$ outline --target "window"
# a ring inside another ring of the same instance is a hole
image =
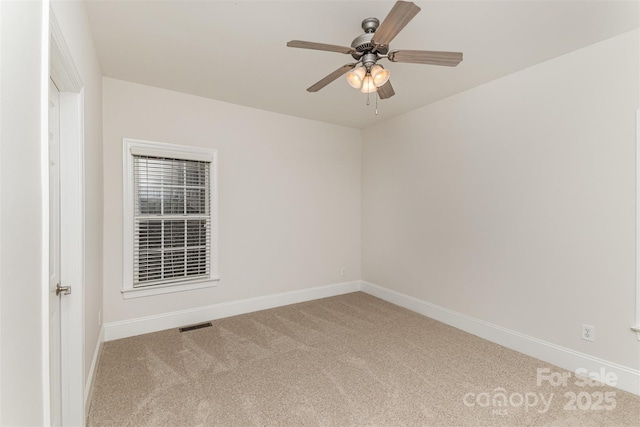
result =
[[[217,279],[217,161],[216,150],[181,146],[124,138],[124,193],[125,197],[124,274],[123,295],[127,298],[194,289],[213,286]]]

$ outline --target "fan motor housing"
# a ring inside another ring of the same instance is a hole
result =
[[[350,47],[354,48],[357,53],[352,54],[354,59],[359,59],[362,55],[364,53],[370,52],[374,47],[371,41],[375,33],[371,32],[372,33],[365,33],[360,35],[353,40]],[[378,47],[377,52],[383,55],[388,54],[388,47]]]
[[[357,53],[352,54],[354,59],[359,59],[364,54],[373,50],[374,46],[371,41],[376,31],[380,24],[380,21],[376,18],[370,17],[363,20],[361,24],[361,27],[364,33],[357,37],[352,41],[351,46]],[[388,47],[383,47],[385,48],[378,47],[377,52],[383,55],[388,53]]]

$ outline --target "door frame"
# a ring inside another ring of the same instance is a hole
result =
[[[636,258],[635,256],[636,273],[635,277],[636,281],[636,324],[631,326],[631,330],[635,332],[639,342],[640,340],[640,107],[636,112],[636,195]]]
[[[49,8],[49,75],[60,91],[60,155],[61,237],[61,278],[63,286],[71,286],[73,292],[61,299],[61,354],[62,420],[65,425],[85,425],[85,418],[85,322],[84,306],[85,262],[84,242],[85,238],[84,185],[84,95],[83,84],[53,11]]]

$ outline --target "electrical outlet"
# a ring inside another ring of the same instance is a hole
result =
[[[101,326],[102,324],[102,312],[103,311],[99,310],[98,317],[98,325]]]
[[[589,325],[583,324],[582,327],[582,339],[593,342],[595,341],[595,329],[594,327]]]
[[[341,276],[346,276],[346,267],[342,267],[341,270]]]

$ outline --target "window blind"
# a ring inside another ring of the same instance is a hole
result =
[[[153,286],[205,279],[210,277],[211,225],[210,202],[210,162],[139,155],[133,155],[134,197],[134,270],[133,287]]]

